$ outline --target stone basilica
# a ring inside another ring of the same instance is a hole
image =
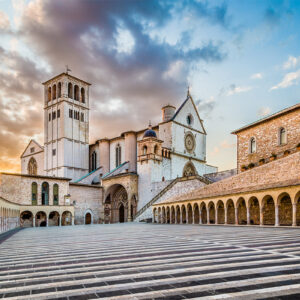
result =
[[[65,72],[43,83],[44,89],[44,146],[32,139],[21,156],[21,174],[2,173],[0,179],[0,196],[11,204],[19,207],[21,226],[42,226],[93,223],[110,223],[152,219],[151,203],[156,202],[158,196],[164,194],[178,184],[189,189],[188,184],[178,179],[194,177],[196,187],[207,184],[209,180],[203,175],[216,172],[217,168],[206,164],[206,131],[190,93],[179,108],[169,105],[162,107],[162,119],[160,123],[145,129],[121,132],[119,136],[111,138],[100,138],[93,144],[89,144],[89,113],[90,103],[89,94],[90,84]]]

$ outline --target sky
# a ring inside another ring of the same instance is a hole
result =
[[[71,74],[92,83],[90,91],[90,142],[103,137],[113,137],[129,129],[138,130],[147,127],[149,120],[156,124],[161,121],[161,107],[169,103],[177,107],[185,100],[188,85],[207,132],[207,162],[224,170],[234,168],[236,164],[236,137],[230,133],[236,129],[289,106],[300,103],[300,1],[258,0],[205,1],[195,0],[83,0],[0,0],[0,171],[20,172],[20,156],[32,137],[43,145],[43,87],[41,83],[64,71],[67,64],[72,70]]]

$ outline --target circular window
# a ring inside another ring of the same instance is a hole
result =
[[[191,153],[194,151],[195,145],[196,144],[195,141],[194,135],[191,133],[187,133],[185,137],[185,147],[188,152]]]
[[[193,123],[193,117],[190,113],[187,117],[187,123],[190,127]]]

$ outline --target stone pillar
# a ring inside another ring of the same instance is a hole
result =
[[[260,226],[263,226],[263,208],[260,208]]]
[[[36,221],[34,216],[33,219],[33,227],[36,227]]]
[[[209,212],[209,208],[207,208],[207,224],[210,224]]]
[[[250,210],[249,206],[246,207],[247,211],[247,225],[250,225]]]
[[[188,221],[188,209],[186,209],[186,224],[190,223]]]
[[[292,226],[297,226],[297,204],[295,203],[293,203],[293,207],[292,220]]]
[[[279,226],[279,206],[277,205],[275,205],[275,226]]]
[[[182,211],[180,211],[180,224],[184,223],[182,221]]]
[[[192,212],[192,224],[195,224],[195,214],[193,209]]]
[[[238,209],[239,208],[235,207],[235,225],[238,225]]]
[[[76,225],[74,223],[74,216],[72,214],[72,226]]]
[[[175,211],[175,222],[173,223],[177,224],[177,208]]]
[[[61,224],[62,222],[62,218],[63,217],[59,216],[59,226],[63,225]]]
[[[224,207],[224,223],[225,225],[228,224],[227,210],[226,205]]]
[[[48,215],[46,215],[46,227],[48,227]]]
[[[215,212],[215,224],[218,224],[218,210],[216,207]]]
[[[172,224],[172,209],[170,209],[170,224]]]

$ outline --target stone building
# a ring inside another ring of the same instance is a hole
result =
[[[161,201],[167,195],[178,189],[183,183],[190,188],[197,187],[211,182],[203,176],[208,173],[217,173],[217,168],[206,164],[206,138],[207,134],[192,97],[189,92],[181,106],[177,109],[171,105],[167,105],[162,108],[162,119],[160,123],[140,130],[129,130],[111,138],[101,137],[94,144],[89,144],[89,117],[90,101],[89,97],[90,83],[66,73],[62,73],[44,82],[44,144],[31,140],[21,156],[21,174],[1,173],[0,178],[0,195],[5,203],[15,203],[19,205],[20,223],[24,226],[37,226],[123,222],[135,220],[152,219],[152,210],[147,208],[153,203]]]
[[[300,226],[300,103],[233,132],[238,137],[237,148],[237,166],[238,174],[203,187],[198,188],[188,193],[171,197],[153,205],[154,222],[168,223],[219,224],[262,225],[273,225]]]

